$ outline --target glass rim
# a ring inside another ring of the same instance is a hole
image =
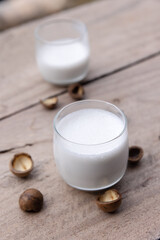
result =
[[[83,100],[75,102],[68,104],[65,106],[60,110],[58,112],[54,118],[53,125],[54,129],[59,136],[64,140],[71,143],[76,145],[89,146],[98,146],[106,144],[114,141],[119,138],[119,137],[123,135],[123,134],[127,128],[127,119],[124,113],[115,105],[111,103],[101,100],[90,99],[88,100]],[[75,142],[68,139],[61,135],[61,134],[58,130],[56,126],[56,121],[58,117],[65,109],[74,106],[72,105],[76,105],[85,103],[87,102],[96,102],[100,103],[105,104],[112,107],[118,111],[121,115],[124,121],[124,125],[122,130],[117,136],[110,140],[104,142],[92,144],[88,144]]]
[[[43,22],[35,28],[34,34],[36,39],[41,42],[45,44],[54,45],[62,45],[71,44],[75,42],[80,41],[83,39],[84,35],[86,35],[87,31],[86,25],[82,22],[78,20],[75,20],[71,18],[58,18],[47,20]],[[48,26],[52,24],[59,23],[63,23],[61,22],[65,23],[69,23],[73,25],[77,25],[81,26],[82,32],[79,37],[73,39],[69,39],[64,43],[65,42],[56,41],[50,41],[43,38],[40,34],[40,30],[44,28],[46,26]]]

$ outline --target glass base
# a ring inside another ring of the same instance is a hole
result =
[[[112,183],[108,185],[102,187],[94,188],[85,188],[76,186],[68,183],[64,180],[68,185],[76,189],[86,191],[98,191],[106,189],[111,187],[116,184],[122,179],[125,174],[125,171],[124,173],[119,179]]]
[[[43,75],[44,80],[48,82],[57,86],[64,87],[68,86],[68,85],[84,81],[88,73],[89,72],[86,72],[84,73],[78,77],[77,78],[61,81],[59,81],[55,82],[57,81],[46,79]]]

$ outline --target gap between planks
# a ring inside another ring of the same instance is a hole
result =
[[[140,60],[136,61],[136,64],[129,64],[122,68],[106,74],[97,78],[95,78],[93,82],[99,82],[96,80],[104,80],[102,79],[106,77],[112,76],[117,73],[121,73],[121,75],[124,71],[122,70],[130,70],[131,68],[132,67],[137,66],[141,66],[141,62],[142,64],[146,62],[150,63],[149,62],[153,59],[153,60],[160,55],[160,52],[158,52],[156,53],[151,55]],[[6,148],[2,148],[0,151],[0,154],[4,154],[10,152],[11,152],[17,149],[21,149],[28,146],[33,146],[40,143],[44,141],[44,140],[40,141],[26,141],[26,143],[25,144],[21,144],[17,146],[11,146],[7,148],[7,145]],[[90,81],[83,83],[86,85],[87,85],[92,81]],[[52,139],[44,139],[48,142],[52,141]],[[62,96],[67,92],[65,90],[64,93],[60,95]],[[36,106],[39,104],[37,103],[35,106]],[[157,138],[160,139],[160,136]]]
[[[82,83],[84,85],[86,85],[103,78],[106,77],[113,75],[124,70],[128,69],[144,62],[157,57],[160,55],[160,51],[159,51],[155,53],[154,53],[139,59],[133,62],[116,69],[109,72],[105,74],[103,74],[99,76],[92,79],[90,79]],[[41,103],[39,101],[32,104],[18,110],[1,118],[0,117],[0,121],[2,121],[15,115],[32,108]],[[67,91],[67,89],[60,92],[60,93],[48,96],[47,98],[52,97],[60,96],[66,93]],[[2,153],[10,151],[11,150],[4,150],[0,152],[1,153]],[[12,150],[15,148],[11,149]]]
[[[14,151],[14,150],[21,149],[26,147],[30,147],[36,144],[39,144],[43,142],[48,142],[53,140],[51,139],[46,139],[42,141],[38,141],[33,143],[26,143],[26,144],[21,146],[17,146],[10,148],[2,150],[0,150],[0,155],[3,154]]]

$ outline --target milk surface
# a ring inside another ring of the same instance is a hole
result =
[[[59,134],[55,133],[54,144],[54,156],[61,175],[68,184],[77,188],[85,190],[96,190],[105,188],[111,186],[120,180],[124,174],[126,169],[128,158],[128,138],[127,129],[122,133],[124,126],[124,122],[116,115],[108,111],[100,109],[92,109],[84,109],[73,112],[65,116],[58,122],[57,129]]]
[[[97,144],[104,143],[113,139],[117,137],[123,130],[123,125],[124,125],[121,119],[114,114],[110,112],[100,109],[84,109],[73,112],[66,116],[60,121],[58,126],[58,130],[62,136],[70,141],[77,143],[84,144]]]
[[[42,75],[43,75],[44,79],[48,81],[59,85],[63,85],[73,83],[83,79],[86,76],[88,68],[89,55],[89,51],[87,47],[83,44],[79,42],[67,43],[67,39],[66,42],[64,41],[60,44],[53,44],[42,46],[37,52],[37,62]]]

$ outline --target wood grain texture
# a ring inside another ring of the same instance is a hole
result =
[[[105,100],[114,103],[124,111],[128,119],[129,134],[130,144],[137,144],[143,147],[145,153],[142,162],[135,168],[128,167],[126,174],[120,183],[115,186],[123,194],[123,200],[122,205],[117,213],[113,214],[106,214],[97,208],[95,200],[98,193],[92,193],[75,190],[65,184],[58,173],[53,160],[52,145],[52,123],[53,117],[60,108],[66,104],[72,101],[68,94],[64,94],[59,97],[60,104],[58,110],[51,112],[44,109],[39,105],[2,121],[0,125],[1,138],[0,147],[2,149],[25,145],[31,142],[33,145],[20,148],[0,155],[1,168],[0,169],[0,200],[1,204],[0,217],[0,235],[3,240],[13,239],[36,240],[40,239],[43,240],[83,240],[90,239],[97,240],[108,239],[110,240],[119,238],[125,240],[153,240],[160,237],[160,232],[159,227],[160,223],[159,208],[160,194],[159,190],[160,174],[160,156],[159,143],[160,129],[159,125],[160,119],[160,113],[159,108],[160,100],[159,95],[160,83],[159,79],[160,71],[160,56],[113,75],[85,85],[86,98],[92,98]],[[8,168],[8,164],[13,154],[20,151],[28,152],[32,156],[35,163],[35,167],[30,177],[26,179],[19,179],[11,174]],[[27,188],[34,187],[39,189],[44,195],[45,202],[43,210],[36,214],[28,214],[23,212],[19,209],[18,202],[19,195]]]
[[[99,79],[98,81],[94,81],[84,86],[86,99],[100,99],[111,102],[122,108],[128,117],[128,121],[135,121],[135,128],[132,133],[137,136],[139,136],[140,132],[135,132],[136,127],[138,127],[140,121],[141,123],[141,131],[146,131],[146,127],[152,128],[150,131],[155,129],[155,125],[151,125],[145,126],[150,119],[151,114],[150,111],[153,111],[154,117],[158,116],[159,112],[159,105],[160,101],[159,96],[159,92],[160,56],[151,60],[145,62],[138,65],[105,78]],[[48,111],[40,104],[34,107],[2,121],[0,123],[1,140],[0,143],[0,151],[16,147],[21,147],[27,144],[34,144],[43,141],[49,141],[52,139],[53,125],[53,118],[60,108],[73,101],[71,97],[66,93],[58,97],[58,107],[53,111]],[[156,128],[157,133],[156,139],[160,131]],[[141,118],[146,120],[141,122]]]
[[[32,20],[35,19],[40,18],[67,8],[71,8],[78,5],[83,4],[89,1],[94,1],[92,0],[53,0],[55,1],[49,0],[44,0],[46,1],[40,0],[18,0],[14,1],[1,1],[0,10],[0,31]]]
[[[0,87],[1,91],[0,98],[0,118],[2,118],[34,104],[37,104],[40,98],[44,98],[48,96],[62,93],[64,89],[52,86],[43,80],[37,68],[34,55],[34,38],[33,34],[35,27],[43,21],[55,17],[70,17],[82,20],[87,24],[89,32],[92,53],[91,56],[90,71],[87,80],[91,80],[120,68],[156,52],[160,50],[159,44],[160,40],[160,25],[158,24],[160,20],[160,2],[155,0],[153,1],[149,0],[147,1],[133,0],[109,1],[103,0],[90,4],[60,13],[51,17],[36,21],[30,23],[7,31],[1,34],[0,39],[1,50],[0,59]]]
[[[7,1],[1,2],[0,9],[0,31],[21,24],[30,20],[31,20],[49,15],[61,10],[62,8],[63,10],[66,5],[66,0],[54,0],[54,2],[49,0],[44,1],[38,0],[31,1],[31,0],[28,1],[24,0],[19,0],[15,1]]]

